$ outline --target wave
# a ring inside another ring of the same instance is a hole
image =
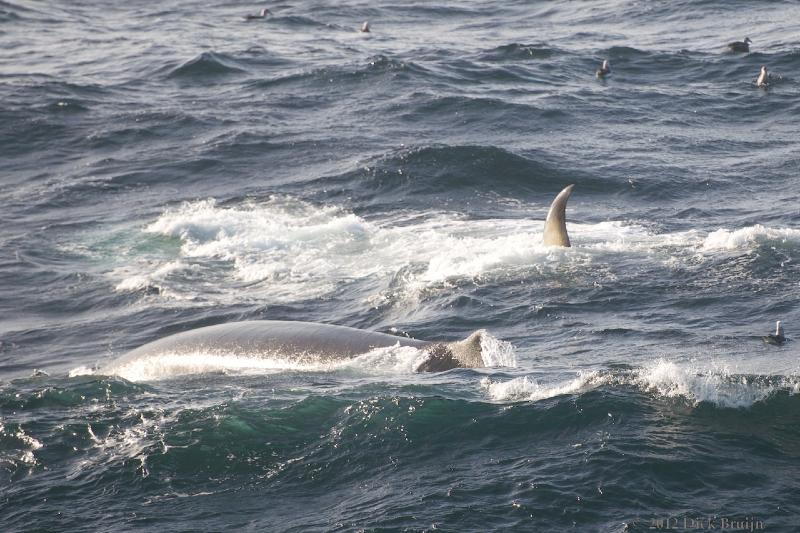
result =
[[[479,58],[484,61],[512,61],[538,59],[549,59],[560,52],[556,49],[543,44],[534,44],[512,43],[511,44],[499,46],[486,51],[479,55]]]
[[[0,1],[0,23],[5,23],[20,20],[24,18],[16,11],[18,10],[23,12],[27,10],[26,9],[6,2]]]
[[[22,22],[33,21],[38,24],[52,24],[64,22],[71,19],[74,20],[81,17],[77,17],[67,8],[61,9],[60,6],[52,5],[43,6],[40,8],[32,5],[26,6],[0,0],[0,22]]]
[[[329,28],[344,28],[327,23],[321,22],[311,17],[299,15],[283,15],[279,12],[276,12],[266,20],[272,23],[278,23],[297,28],[314,28],[318,29]]]
[[[18,81],[3,88],[9,92],[5,94],[6,103],[12,109],[16,107],[21,110],[28,110],[32,108],[36,110],[46,109],[52,102],[65,101],[70,101],[90,106],[120,95],[115,88],[96,83],[77,83],[55,79],[47,75],[26,75],[22,81]],[[31,105],[32,98],[36,103]],[[41,102],[46,102],[43,106]]]
[[[99,377],[87,375],[94,372],[84,368],[82,372],[77,370],[69,379],[51,378],[45,373],[38,371],[28,378],[13,380],[0,386],[0,408],[4,410],[17,411],[59,410],[96,404],[105,400],[110,396],[120,396],[146,394],[153,389],[146,385],[136,384],[115,378]]]
[[[47,110],[52,113],[82,113],[90,110],[90,108],[82,102],[76,100],[62,99],[45,106]]]
[[[497,124],[502,124],[504,129],[512,131],[529,127],[532,120],[540,120],[554,129],[569,122],[571,115],[566,109],[539,107],[529,104],[520,104],[492,98],[457,96],[446,96],[417,92],[412,95],[414,104],[391,106],[399,118],[410,123],[430,122],[435,123],[443,118],[458,115],[462,118],[460,126],[468,130],[487,121]],[[476,151],[505,150],[494,147],[461,145],[448,147],[456,152],[471,149]],[[438,146],[427,146],[415,148],[420,150],[427,149],[446,149]]]
[[[418,78],[431,82],[439,77],[434,72],[427,69],[416,62],[409,60],[398,59],[384,54],[375,54],[353,64],[318,67],[311,69],[296,69],[292,71],[283,71],[277,76],[265,79],[256,80],[248,83],[248,87],[252,89],[272,89],[285,85],[302,85],[304,91],[313,94],[315,89],[324,89],[325,95],[329,93],[331,87],[338,89],[374,82],[379,79],[387,79],[394,82],[412,78]],[[348,94],[348,98],[353,96]]]
[[[128,500],[140,497],[149,513],[173,516],[175,506],[201,506],[216,519],[197,518],[208,529],[221,529],[242,502],[257,509],[267,497],[300,530],[324,529],[335,521],[373,529],[399,523],[395,491],[384,492],[385,477],[403,484],[410,475],[406,505],[417,505],[421,489],[427,505],[414,511],[418,516],[433,504],[437,510],[415,521],[402,519],[407,529],[422,529],[437,519],[452,523],[462,515],[457,530],[475,526],[473,504],[492,511],[491,517],[480,522],[480,529],[493,529],[502,513],[526,512],[519,521],[505,529],[530,530],[529,512],[537,511],[537,524],[545,523],[548,531],[564,527],[564,502],[587,501],[593,505],[569,511],[589,529],[598,524],[620,523],[612,517],[629,509],[632,497],[647,504],[676,506],[697,495],[685,496],[687,484],[711,492],[734,480],[750,490],[754,481],[763,484],[773,502],[790,505],[794,477],[772,474],[796,460],[798,397],[781,395],[769,409],[689,410],[653,405],[641,393],[600,389],[555,400],[507,405],[445,397],[429,387],[364,389],[337,394],[329,389],[315,394],[277,392],[269,385],[241,391],[225,390],[216,398],[200,397],[208,388],[200,386],[171,395],[167,389],[146,392],[116,391],[76,409],[49,412],[35,420],[4,420],[0,427],[0,460],[3,478],[27,489],[7,491],[12,504],[45,490],[49,499],[79,510],[56,519],[78,529],[95,515],[78,512],[98,502],[98,487],[114,487],[102,522],[130,526]],[[310,519],[297,509],[322,497],[321,518]],[[8,512],[4,523],[21,530],[29,516]],[[275,528],[275,512],[257,524],[262,529]],[[443,474],[436,470],[445,459],[450,466]],[[106,381],[94,380],[97,391],[103,391]],[[736,452],[734,465],[722,449]],[[647,486],[642,487],[641,476],[650,476]],[[744,474],[762,467],[766,473]],[[715,495],[707,505],[720,505]],[[309,496],[298,504],[297,493]],[[592,506],[610,510],[601,514]]]
[[[33,76],[21,83],[14,83],[7,85],[0,84],[4,106],[0,111],[0,122],[4,126],[0,131],[0,156],[10,161],[24,161],[27,155],[36,152],[39,159],[43,158],[50,164],[56,165],[65,159],[63,155],[52,149],[55,141],[69,153],[68,148],[74,147],[79,151],[85,149],[83,145],[84,136],[75,133],[81,129],[74,124],[105,99],[114,96],[115,91],[96,84],[83,84],[55,81],[48,76]]]
[[[503,382],[494,380],[488,377],[481,380],[481,387],[485,390],[488,397],[495,401],[505,402],[512,401],[537,401],[564,395],[576,395],[608,382],[607,378],[596,372],[579,372],[577,377],[554,383],[544,384],[534,378],[527,376],[516,378]]]
[[[217,52],[204,52],[194,58],[168,71],[167,77],[181,79],[211,78],[247,72],[247,68],[231,56]]]
[[[787,246],[795,250],[800,244],[800,230],[788,228],[772,228],[757,224],[753,226],[733,230],[721,229],[713,231],[704,239],[702,247],[703,251],[726,250],[746,250],[751,251],[762,247],[775,246]]]
[[[745,375],[732,373],[725,369],[668,361],[660,359],[644,367],[632,370],[579,371],[575,377],[545,382],[531,376],[524,376],[502,381],[485,378],[480,383],[490,400],[502,402],[538,401],[566,395],[580,396],[597,389],[622,389],[631,387],[643,393],[653,394],[660,399],[678,399],[694,407],[707,404],[720,408],[750,408],[782,394],[800,395],[800,376]]]
[[[79,478],[86,468],[116,469],[125,465],[142,478],[165,466],[193,469],[197,462],[181,467],[185,453],[200,454],[195,459],[223,475],[235,474],[241,462],[236,457],[263,457],[255,463],[280,476],[285,454],[307,438],[330,451],[341,445],[352,450],[374,435],[411,444],[412,456],[425,447],[477,446],[485,450],[486,438],[505,443],[555,438],[563,449],[565,435],[577,449],[599,431],[620,433],[632,428],[670,426],[680,433],[698,425],[707,439],[717,432],[729,438],[739,432],[750,441],[750,424],[765,428],[761,438],[788,454],[796,454],[797,432],[792,422],[800,412],[800,377],[739,375],[658,360],[646,368],[578,372],[574,377],[544,381],[544,377],[521,376],[504,382],[484,377],[478,385],[485,398],[471,397],[461,381],[454,387],[436,376],[421,376],[418,383],[364,383],[365,365],[377,363],[378,377],[406,373],[406,364],[416,350],[400,355],[389,349],[356,359],[351,368],[337,367],[335,377],[349,379],[349,387],[316,377],[313,384],[302,386],[295,376],[279,380],[272,368],[259,370],[272,379],[257,385],[244,370],[253,367],[227,366],[246,385],[231,399],[227,386],[220,398],[205,397],[210,382],[186,382],[161,389],[103,376],[64,378],[36,377],[12,382],[0,388],[0,407],[16,414],[0,423],[0,462],[16,471],[38,465],[53,466],[53,450],[61,450],[65,439],[79,460],[71,463],[69,479]],[[31,424],[15,415],[33,412],[51,412],[43,421]],[[648,434],[637,432],[624,440],[648,450]],[[71,413],[66,424],[55,413]],[[141,378],[154,379],[143,366]],[[251,468],[253,462],[243,459],[241,464]],[[275,453],[256,453],[265,447]],[[311,448],[300,455],[316,454]],[[178,394],[168,392],[178,386]]]
[[[419,17],[425,20],[437,20],[441,18],[447,19],[449,17],[465,17],[469,19],[480,16],[482,10],[491,10],[495,8],[491,5],[479,6],[477,8],[469,7],[465,5],[450,4],[408,3],[405,2],[388,6],[387,9],[397,12],[404,12],[414,17]]]
[[[694,405],[706,402],[725,408],[741,408],[752,407],[755,403],[763,401],[780,390],[797,393],[800,381],[790,378],[772,378],[765,376],[747,376],[732,374],[722,370],[699,368],[692,365],[682,365],[668,361],[660,360],[634,373],[631,381],[641,388],[665,398],[680,398]]]
[[[402,193],[417,196],[447,193],[451,195],[458,191],[472,192],[476,189],[516,195],[533,192],[546,192],[557,193],[565,184],[579,181],[581,186],[592,187],[596,180],[578,170],[563,169],[557,164],[544,157],[523,156],[499,147],[476,145],[426,145],[405,147],[362,161],[359,169],[320,180],[339,184],[352,182],[352,194],[375,194],[378,190],[382,195]],[[467,109],[473,108],[477,111],[481,106],[492,101],[441,98],[428,105],[449,108],[465,104]],[[513,114],[514,107],[504,103],[500,108],[502,113]],[[422,111],[414,110],[412,117]],[[491,108],[483,112],[492,112]]]

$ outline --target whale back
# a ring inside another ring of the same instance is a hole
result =
[[[136,359],[168,354],[187,355],[202,353],[263,357],[274,356],[301,360],[316,359],[326,360],[349,358],[366,353],[376,348],[399,346],[413,347],[428,352],[428,357],[417,367],[416,372],[442,371],[458,367],[484,367],[481,350],[482,331],[475,332],[465,340],[447,343],[436,343],[363,330],[342,326],[296,321],[244,321],[203,327],[179,333],[148,343],[125,354],[112,365],[112,369]]]
[[[567,232],[565,214],[566,206],[574,185],[569,185],[560,192],[551,204],[545,223],[543,238],[544,245],[553,246],[570,247],[571,243]]]
[[[122,357],[124,361],[144,356],[168,353],[181,353],[204,352],[259,356],[269,355],[294,356],[323,356],[328,359],[350,357],[368,352],[373,349],[398,345],[424,348],[431,343],[413,339],[341,326],[297,321],[245,321],[204,327],[172,335],[141,346]]]

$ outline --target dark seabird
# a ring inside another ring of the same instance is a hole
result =
[[[732,42],[727,45],[730,51],[735,52],[748,53],[750,50],[749,44],[753,42],[747,36],[744,41],[740,41]]]
[[[602,78],[611,73],[610,65],[608,60],[604,60],[601,67],[596,71],[596,77],[601,78]]]
[[[778,346],[783,344],[786,340],[781,323],[781,321],[777,321],[776,326],[776,330],[774,334],[770,334],[762,336],[762,340],[767,343]]]
[[[758,87],[766,88],[768,84],[768,74],[766,66],[762,66],[760,72],[759,76],[756,83]]]
[[[360,32],[365,33],[369,33],[370,31],[369,23],[368,21],[364,21],[362,25],[360,31]]]
[[[250,20],[263,19],[267,17],[267,15],[271,14],[271,13],[268,9],[264,8],[257,15],[249,14],[244,17],[244,19],[249,21]]]

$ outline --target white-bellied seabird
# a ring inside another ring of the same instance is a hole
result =
[[[757,87],[761,87],[763,88],[767,87],[768,83],[768,74],[766,66],[762,66],[760,72],[759,76],[756,83]]]
[[[601,78],[602,78],[611,73],[610,65],[608,60],[604,60],[601,66],[596,72],[596,77]]]
[[[776,330],[774,334],[770,334],[762,336],[762,340],[768,344],[777,345],[782,345],[786,340],[781,323],[781,321],[776,321]]]
[[[244,17],[246,21],[266,18],[271,13],[268,9],[264,8],[257,15],[249,14]]]
[[[364,33],[368,33],[370,32],[369,21],[364,21],[360,29],[360,32]]]

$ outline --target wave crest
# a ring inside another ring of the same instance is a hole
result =
[[[168,77],[173,78],[197,78],[222,76],[230,74],[246,72],[246,68],[233,58],[224,54],[213,52],[203,52],[198,56],[188,61],[173,69],[169,72]]]

